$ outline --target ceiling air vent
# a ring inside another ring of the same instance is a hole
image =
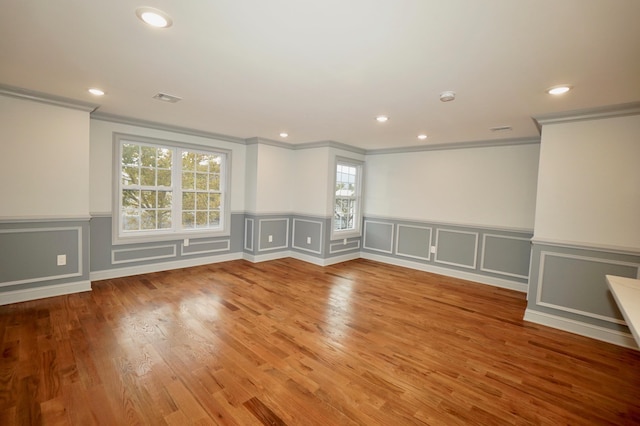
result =
[[[494,127],[490,128],[490,131],[495,132],[505,132],[513,130],[511,126],[497,126],[499,127]]]
[[[179,97],[161,92],[153,96],[153,98],[164,102],[175,103],[183,99]]]

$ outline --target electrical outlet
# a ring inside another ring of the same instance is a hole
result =
[[[344,238],[343,241],[343,245],[346,245],[347,243],[347,238]]]
[[[57,266],[65,266],[67,261],[65,253],[61,255],[57,255]]]
[[[307,244],[311,244],[311,237],[307,237]]]
[[[430,249],[430,253],[435,254],[436,252],[436,246],[431,246]]]
[[[273,237],[272,235],[268,235],[268,242],[273,242]]]
[[[183,242],[183,246],[186,247],[188,247],[190,244],[190,242],[188,238],[185,238]]]

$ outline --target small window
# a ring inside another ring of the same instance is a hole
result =
[[[218,235],[227,235],[229,218],[227,189],[228,163],[229,153],[223,150],[217,151],[183,145],[173,145],[169,142],[150,140],[119,136],[116,143],[116,174],[118,178],[114,214],[115,240],[132,242],[201,236]]]
[[[362,164],[353,160],[338,159],[336,162],[334,193],[334,211],[332,233],[332,238],[341,238],[360,235],[361,211],[361,196]]]

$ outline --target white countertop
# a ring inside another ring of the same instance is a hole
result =
[[[636,342],[640,345],[640,279],[635,279],[610,275],[606,275],[606,279],[609,287]]]

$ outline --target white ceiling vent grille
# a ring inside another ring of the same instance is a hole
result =
[[[159,92],[159,93],[153,96],[153,98],[164,102],[175,103],[179,102],[183,98],[165,93]]]

